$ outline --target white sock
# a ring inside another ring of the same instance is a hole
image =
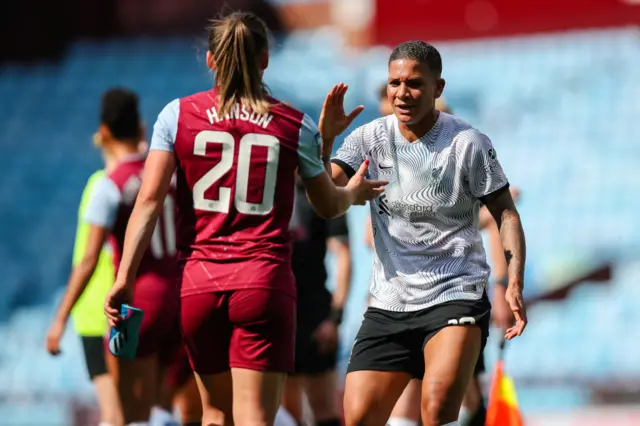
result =
[[[171,412],[157,406],[154,406],[151,411],[151,414],[149,422],[149,426],[176,426],[179,424]]]
[[[459,422],[457,421],[453,421],[455,422],[451,422],[443,425],[441,426],[459,426]]]
[[[291,415],[284,407],[280,406],[277,412],[275,417],[274,426],[297,426],[297,422],[295,420]]]
[[[471,412],[467,407],[462,406],[460,410],[459,415],[458,421],[460,425],[461,426],[467,426],[471,421],[474,414],[475,413]]]
[[[389,426],[418,426],[418,421],[406,418],[398,417],[392,417],[387,421],[386,425]]]

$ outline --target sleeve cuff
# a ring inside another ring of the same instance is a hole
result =
[[[339,166],[347,176],[350,179],[355,175],[356,171],[349,165],[345,162],[339,159],[335,158],[331,159],[331,162]]]
[[[486,205],[487,203],[501,195],[503,192],[508,190],[510,186],[511,185],[507,182],[504,186],[501,187],[496,190],[478,198],[482,203]]]

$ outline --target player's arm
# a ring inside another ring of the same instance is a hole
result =
[[[522,295],[524,284],[524,271],[526,255],[526,247],[524,233],[520,217],[510,192],[508,181],[497,158],[496,152],[489,138],[478,132],[470,131],[463,138],[468,142],[466,154],[466,169],[470,192],[484,204],[495,221],[500,234],[503,250],[508,264],[508,285],[505,296],[516,319],[516,325],[508,329],[505,336],[508,339],[521,335],[527,323],[526,311]]]
[[[349,237],[348,226],[346,216],[342,216],[329,221],[329,237],[327,241],[327,247],[334,254],[336,261],[336,268],[335,287],[332,300],[332,317],[339,325],[342,320],[343,310],[347,300],[350,290],[352,274],[352,259],[349,241]]]
[[[120,195],[114,184],[109,180],[105,178],[95,184],[86,210],[79,219],[81,223],[78,229],[82,230],[82,225],[88,226],[87,239],[77,238],[76,245],[84,245],[83,250],[75,250],[74,257],[74,265],[68,281],[64,295],[58,308],[52,325],[47,334],[47,350],[54,355],[59,353],[59,343],[65,328],[69,315],[86,288],[94,272],[110,228],[115,220]]]
[[[104,244],[108,234],[108,229],[97,225],[90,225],[88,235],[85,251],[81,258],[74,267],[69,278],[65,292],[56,315],[56,321],[62,322],[66,322],[73,308],[84,291],[94,272],[97,264]]]
[[[298,147],[299,161],[298,169],[307,193],[308,199],[318,214],[325,218],[332,218],[344,214],[350,206],[355,204],[364,205],[367,201],[376,197],[383,192],[383,187],[389,182],[383,181],[370,181],[365,178],[367,172],[368,162],[361,162],[357,171],[344,188],[335,186],[327,170],[326,163],[321,159],[322,147],[322,141],[317,127],[309,117],[305,115],[301,128]]]
[[[126,230],[122,257],[116,279],[116,283],[131,291],[142,258],[149,245],[153,233],[176,167],[176,162],[173,148],[177,127],[179,101],[174,101],[165,107],[159,115],[155,125],[149,153],[146,159],[141,186]]]

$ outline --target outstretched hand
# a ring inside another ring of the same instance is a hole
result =
[[[331,141],[347,129],[352,122],[364,109],[363,104],[357,107],[347,115],[344,109],[344,97],[349,87],[343,83],[334,86],[325,99],[319,121],[319,131],[324,141]]]
[[[353,204],[360,205],[365,205],[367,201],[377,198],[380,194],[384,192],[384,188],[389,182],[385,180],[367,180],[366,178],[369,162],[367,159],[362,164],[358,170],[349,181],[346,188],[354,193],[354,200]]]

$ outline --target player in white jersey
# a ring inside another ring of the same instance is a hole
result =
[[[421,418],[425,426],[456,425],[462,399],[487,336],[490,306],[486,292],[490,272],[479,232],[479,210],[484,203],[497,222],[510,263],[506,297],[516,318],[516,324],[505,332],[507,340],[520,335],[526,326],[526,314],[522,296],[525,254],[525,241],[520,219],[508,188],[508,183],[489,138],[458,118],[436,110],[435,103],[444,89],[440,53],[432,46],[418,40],[397,45],[390,57],[387,93],[395,114],[378,119],[357,129],[347,137],[333,161],[332,175],[336,183],[344,185],[362,161],[370,161],[369,175],[390,181],[384,194],[371,204],[375,251],[371,291],[372,301],[353,346],[346,382],[344,407],[346,426],[384,424],[397,400],[411,378],[423,378]],[[336,136],[343,130],[339,125],[347,121],[341,103],[332,101],[333,91],[323,109],[320,128],[324,141],[324,154],[330,153]]]

